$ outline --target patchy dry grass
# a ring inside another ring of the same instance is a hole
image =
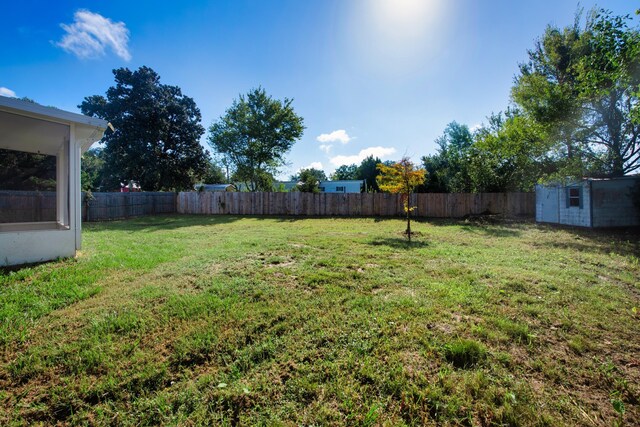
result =
[[[638,235],[557,229],[529,224],[446,222],[417,222],[417,240],[409,247],[401,237],[402,220],[344,219],[293,219],[178,216],[88,225],[84,233],[84,251],[78,258],[0,273],[0,424],[181,425],[557,425],[599,425],[632,424],[640,419],[640,269]]]

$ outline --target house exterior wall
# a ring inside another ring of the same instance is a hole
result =
[[[75,256],[76,250],[76,235],[74,229],[66,229],[64,230],[36,230],[22,231],[0,232],[0,266],[5,266],[41,262],[63,257],[71,257]]]
[[[81,248],[81,205],[80,164],[82,151],[87,149],[96,140],[100,139],[107,125],[106,121],[87,117],[53,108],[11,99],[0,96],[0,116],[19,117],[15,120],[5,120],[3,131],[8,131],[0,136],[0,147],[14,150],[30,152],[41,152],[56,156],[56,221],[29,223],[0,223],[0,266],[14,265],[46,261],[58,258],[75,256],[76,250]]]
[[[361,191],[362,181],[353,181],[323,181],[319,183],[320,191],[326,193],[360,193]]]
[[[640,186],[640,178],[623,178],[622,179],[595,181],[592,182],[592,189],[593,227],[615,227],[640,226],[640,215],[633,203],[632,194],[636,185]]]

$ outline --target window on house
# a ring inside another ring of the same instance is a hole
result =
[[[577,187],[572,187],[574,188],[568,188],[568,193],[567,197],[568,201],[568,206],[571,207],[581,207],[582,203],[581,197],[582,195],[581,188]]]
[[[0,110],[0,189],[0,232],[18,230],[67,229],[70,224],[69,186],[70,178],[70,126],[63,124],[6,112]],[[31,227],[30,223],[40,223]]]
[[[319,191],[322,192],[326,191],[325,190],[325,187],[319,187]]]
[[[336,192],[345,192],[345,187],[343,186],[337,186],[336,188]]]

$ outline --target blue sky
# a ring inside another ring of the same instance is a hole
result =
[[[390,161],[408,155],[418,162],[421,156],[436,151],[434,141],[453,119],[472,127],[481,124],[490,113],[504,110],[509,104],[509,94],[518,63],[526,60],[526,52],[549,24],[564,26],[572,23],[578,6],[576,1],[426,0],[254,0],[166,2],[158,1],[69,1],[41,2],[25,0],[3,4],[0,31],[0,93],[31,98],[43,104],[74,111],[85,96],[104,93],[113,83],[112,68],[149,66],[160,74],[162,83],[177,85],[200,106],[205,128],[222,115],[238,95],[260,85],[276,98],[293,98],[296,111],[305,119],[306,132],[287,157],[291,165],[282,169],[282,178],[310,164],[331,173],[339,164],[356,163],[369,153]],[[586,10],[598,4],[620,14],[633,14],[640,2],[610,0],[605,2],[581,1]]]

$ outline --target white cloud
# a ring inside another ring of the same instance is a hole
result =
[[[17,97],[15,92],[12,90],[5,87],[0,87],[0,94],[1,96],[10,97]]]
[[[321,134],[316,138],[318,142],[326,143],[331,142],[341,142],[342,144],[346,144],[354,138],[349,136],[345,130],[340,129],[327,134]]]
[[[74,15],[74,22],[71,24],[60,24],[66,33],[63,37],[57,44],[58,46],[82,59],[104,56],[106,48],[110,48],[115,54],[126,61],[131,60],[131,55],[128,49],[129,32],[124,22],[114,22],[110,19],[96,13],[80,9]]]
[[[308,165],[304,167],[300,168],[300,170],[298,171],[305,169],[312,169],[323,170],[323,166],[321,162],[313,162]]]
[[[329,154],[330,150],[332,149],[333,145],[329,144],[323,144],[319,146],[320,150],[327,154]]]
[[[331,164],[337,167],[343,165],[358,164],[362,162],[366,157],[371,156],[383,159],[387,158],[396,152],[396,149],[392,147],[385,147],[377,146],[375,147],[369,147],[362,150],[357,154],[348,156],[342,155],[335,156],[330,159]]]
[[[474,133],[482,128],[484,126],[481,124],[475,124],[470,128],[470,132],[473,133]]]

